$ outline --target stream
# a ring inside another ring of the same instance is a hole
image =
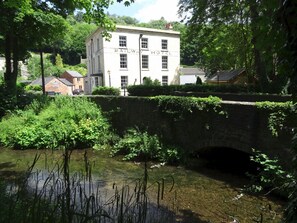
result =
[[[206,222],[218,223],[241,222],[239,223],[260,222],[275,223],[281,221],[284,208],[284,202],[274,197],[261,195],[253,195],[248,193],[244,190],[245,186],[249,183],[249,179],[243,175],[233,173],[210,167],[208,162],[197,158],[190,161],[195,164],[186,168],[182,166],[171,166],[155,163],[148,163],[148,189],[150,202],[165,209],[174,214],[174,222],[208,223]],[[111,158],[107,152],[90,150],[76,150],[71,153],[70,167],[71,173],[83,173],[85,169],[86,155],[91,171],[92,182],[96,182],[104,192],[106,197],[111,196],[110,191],[117,185],[132,185],[144,176],[144,163],[138,162],[130,162],[122,161],[121,157]],[[62,159],[62,151],[30,150],[22,151],[16,150],[0,149],[0,179],[7,181],[11,181],[25,171],[32,163],[36,154],[41,154],[33,170],[33,173],[44,174],[60,160]],[[164,185],[162,189],[162,199],[160,199],[160,185]]]

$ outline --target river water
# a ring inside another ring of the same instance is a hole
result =
[[[175,214],[175,222],[182,222],[205,223],[210,222],[214,223],[245,222],[267,222],[272,223],[281,221],[283,210],[283,202],[275,198],[265,196],[248,194],[244,189],[249,182],[247,178],[241,175],[225,172],[218,169],[209,168],[205,163],[198,160],[191,160],[196,163],[195,168],[187,168],[179,166],[164,166],[153,163],[148,163],[148,184],[150,201],[158,205]],[[91,168],[92,180],[97,183],[100,182],[100,187],[109,191],[116,185],[130,185],[143,177],[144,171],[144,164],[136,162],[125,162],[118,158],[111,158],[106,152],[90,150],[77,150],[72,152],[71,156],[70,165],[71,172],[79,173],[85,171],[86,155],[88,158],[88,163]],[[44,169],[45,173],[52,166],[62,159],[62,151],[38,151],[32,150],[20,151],[0,149],[0,178],[9,181],[20,174],[30,166],[36,154],[40,154],[40,158],[36,164],[33,172],[39,170],[39,175]],[[164,185],[163,195],[163,199],[160,199],[160,186]],[[109,196],[107,191],[105,196]]]

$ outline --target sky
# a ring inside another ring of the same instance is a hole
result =
[[[125,7],[123,3],[118,3],[116,2],[106,10],[110,14],[115,14],[121,16],[129,16],[135,18],[140,22],[148,22],[151,20],[159,20],[163,16],[165,20],[170,21],[178,21],[182,20],[178,17],[177,13],[178,9],[178,4],[179,0],[135,0],[135,2],[130,5],[131,6]]]

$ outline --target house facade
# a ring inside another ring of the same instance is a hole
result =
[[[87,60],[88,72],[85,82],[85,93],[91,94],[93,88],[97,86],[107,86],[120,88],[123,92],[128,85],[135,85],[142,84],[144,77],[149,77],[153,80],[158,79],[163,85],[178,84],[179,80],[180,52],[180,33],[170,30],[161,30],[139,27],[117,26],[115,31],[111,32],[111,38],[107,41],[102,35],[102,29],[98,28],[95,32],[86,39]]]
[[[78,91],[83,92],[84,88],[84,78],[79,72],[75,71],[67,70],[61,76],[61,78],[63,78],[67,80],[68,81],[73,84],[73,90],[80,90]]]
[[[45,90],[47,94],[53,94],[51,93],[66,95],[72,95],[73,89],[73,84],[71,83],[67,80],[63,78],[49,77],[45,77]],[[42,86],[42,79],[40,78],[35,80],[29,85],[37,85]]]

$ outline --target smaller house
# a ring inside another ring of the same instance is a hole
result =
[[[73,91],[83,92],[84,90],[84,78],[79,72],[75,71],[67,70],[61,76],[61,78],[65,78],[68,81],[73,84]]]
[[[206,80],[207,83],[220,84],[243,84],[247,82],[246,72],[245,69],[241,68],[243,69],[238,69],[226,71],[219,71],[214,74],[207,79]]]
[[[180,68],[180,85],[192,84],[196,84],[197,77],[199,77],[203,83],[206,79],[205,75],[205,73],[202,69],[198,68],[192,67],[190,68]]]
[[[73,89],[73,84],[71,83],[67,80],[63,78],[51,77],[45,77],[45,90],[47,94],[53,94],[72,95]],[[42,78],[35,79],[37,80],[32,81],[30,85],[37,85],[42,86]]]

